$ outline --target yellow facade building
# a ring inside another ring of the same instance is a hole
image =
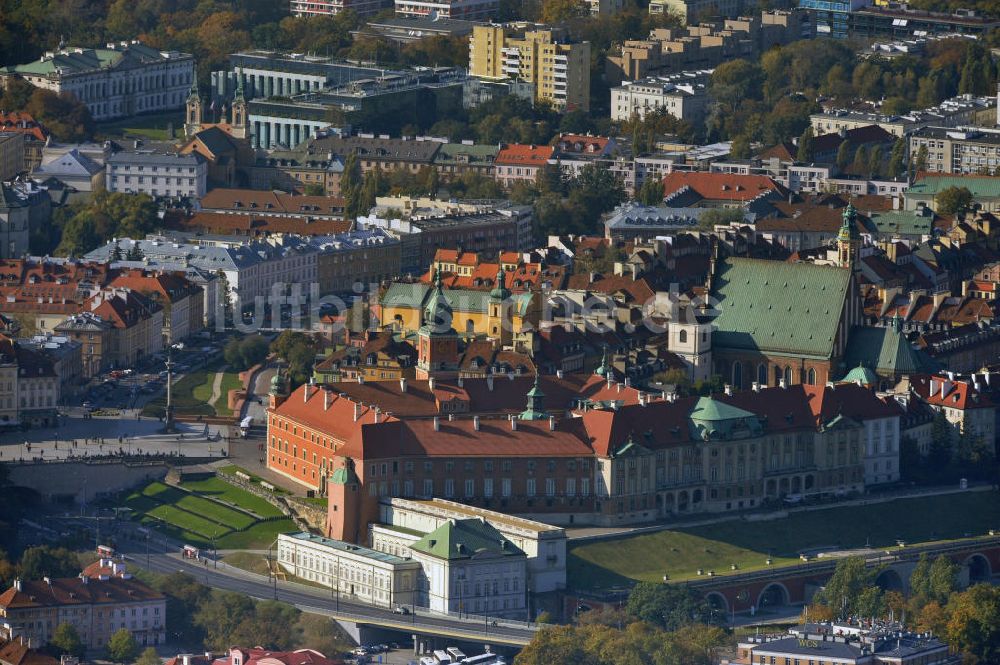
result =
[[[452,311],[451,327],[458,334],[465,337],[483,336],[500,339],[506,344],[532,330],[537,330],[541,309],[541,298],[537,292],[511,295],[507,293],[499,306],[491,302],[492,292],[461,289],[447,289],[445,295]],[[413,284],[393,283],[382,297],[379,319],[383,328],[404,333],[416,333],[424,323],[423,311],[432,290],[431,285],[420,283]],[[509,325],[500,325],[503,319],[509,320]]]
[[[590,82],[590,46],[589,42],[575,43],[562,43],[551,29],[529,30],[518,36],[509,35],[509,29],[503,26],[475,26],[470,42],[470,75],[489,80],[518,79],[532,84],[534,100],[546,100],[560,110],[589,110]]]

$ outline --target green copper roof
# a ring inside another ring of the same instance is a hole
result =
[[[943,190],[952,187],[965,187],[972,192],[974,199],[983,197],[988,198],[1000,197],[1000,178],[975,176],[945,176],[930,175],[922,177],[907,189],[904,195],[907,199],[913,197],[921,198],[934,197]]]
[[[863,327],[857,326],[851,329],[844,359],[846,366],[856,368],[860,365],[873,369],[875,373],[899,375],[916,373],[932,370],[931,364],[925,356],[913,348],[899,328],[894,325],[887,327]]]
[[[523,556],[524,553],[492,526],[481,519],[453,519],[446,522],[410,546],[412,550],[446,560],[466,559],[481,555],[504,556]]]
[[[837,267],[742,258],[731,258],[720,264],[713,282],[713,295],[718,313],[714,320],[713,345],[714,349],[735,349],[778,353],[809,358],[824,359],[832,356],[840,317],[848,292],[851,274],[849,270]]]
[[[435,333],[445,333],[453,330],[453,310],[450,303],[444,294],[441,281],[440,271],[435,271],[434,289],[431,292],[424,310],[424,323],[421,329]]]
[[[861,364],[848,372],[843,379],[844,382],[856,383],[860,382],[861,385],[878,385],[879,379],[875,372],[871,369]]]
[[[128,63],[123,61],[133,60],[137,63],[146,63],[166,60],[167,58],[157,50],[143,44],[135,43],[119,49],[99,49],[67,47],[54,52],[51,57],[43,57],[33,62],[4,68],[24,76],[39,76],[68,75],[114,68]]]
[[[330,483],[340,485],[357,484],[359,481],[354,471],[350,461],[346,461],[344,465],[336,469],[330,477]]]
[[[739,408],[714,399],[710,397],[700,397],[689,415],[692,420],[709,421],[721,421],[737,419],[757,416],[753,413]]]
[[[710,397],[703,397],[698,399],[688,416],[692,436],[701,440],[740,438],[759,434],[762,430],[762,426],[756,414],[728,404]]]
[[[510,297],[511,293],[505,286],[505,274],[502,265],[498,268],[494,287],[490,292],[490,300],[503,301]]]
[[[871,222],[880,234],[890,234],[897,233],[901,235],[932,235],[933,216],[921,214],[916,211],[892,211],[890,212],[873,212],[870,217]]]

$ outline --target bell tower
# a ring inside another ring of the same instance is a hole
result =
[[[452,327],[453,310],[443,291],[440,272],[436,270],[434,285],[423,311],[423,322],[417,333],[418,339],[418,360],[415,374],[417,379],[426,379],[431,376],[457,372],[459,355],[458,350],[459,336]]]
[[[189,95],[186,101],[185,134],[189,138],[201,130],[202,120],[202,102],[198,91],[196,74],[194,74]]]
[[[231,109],[231,129],[230,133],[234,138],[245,139],[247,136],[247,105],[244,94],[242,69],[238,69],[236,73],[237,85],[234,98]]]
[[[842,225],[838,234],[837,243],[838,260],[837,262],[840,267],[854,268],[857,263],[860,238],[857,228],[857,213],[853,205],[849,204],[842,213]]]
[[[505,281],[506,277],[503,265],[499,264],[494,287],[490,292],[488,303],[488,336],[499,342],[501,348],[512,345],[512,326],[505,321],[505,308],[511,296],[511,292],[506,287]]]

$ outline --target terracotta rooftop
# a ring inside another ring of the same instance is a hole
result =
[[[509,144],[503,147],[499,152],[495,160],[495,164],[500,165],[538,167],[544,166],[554,156],[555,148],[551,146],[541,145]]]

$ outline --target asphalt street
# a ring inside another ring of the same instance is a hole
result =
[[[330,591],[294,583],[278,581],[207,559],[196,561],[182,558],[178,552],[169,554],[152,549],[162,550],[161,539],[150,540],[148,555],[145,541],[119,542],[119,551],[125,554],[131,565],[158,573],[187,572],[212,588],[242,593],[258,599],[275,599],[292,604],[303,610],[404,632],[446,636],[458,639],[515,646],[525,646],[535,634],[535,630],[498,619],[495,626],[492,619],[462,619],[431,614],[424,608],[411,608],[411,614],[401,615],[385,609],[343,598],[338,598]]]

